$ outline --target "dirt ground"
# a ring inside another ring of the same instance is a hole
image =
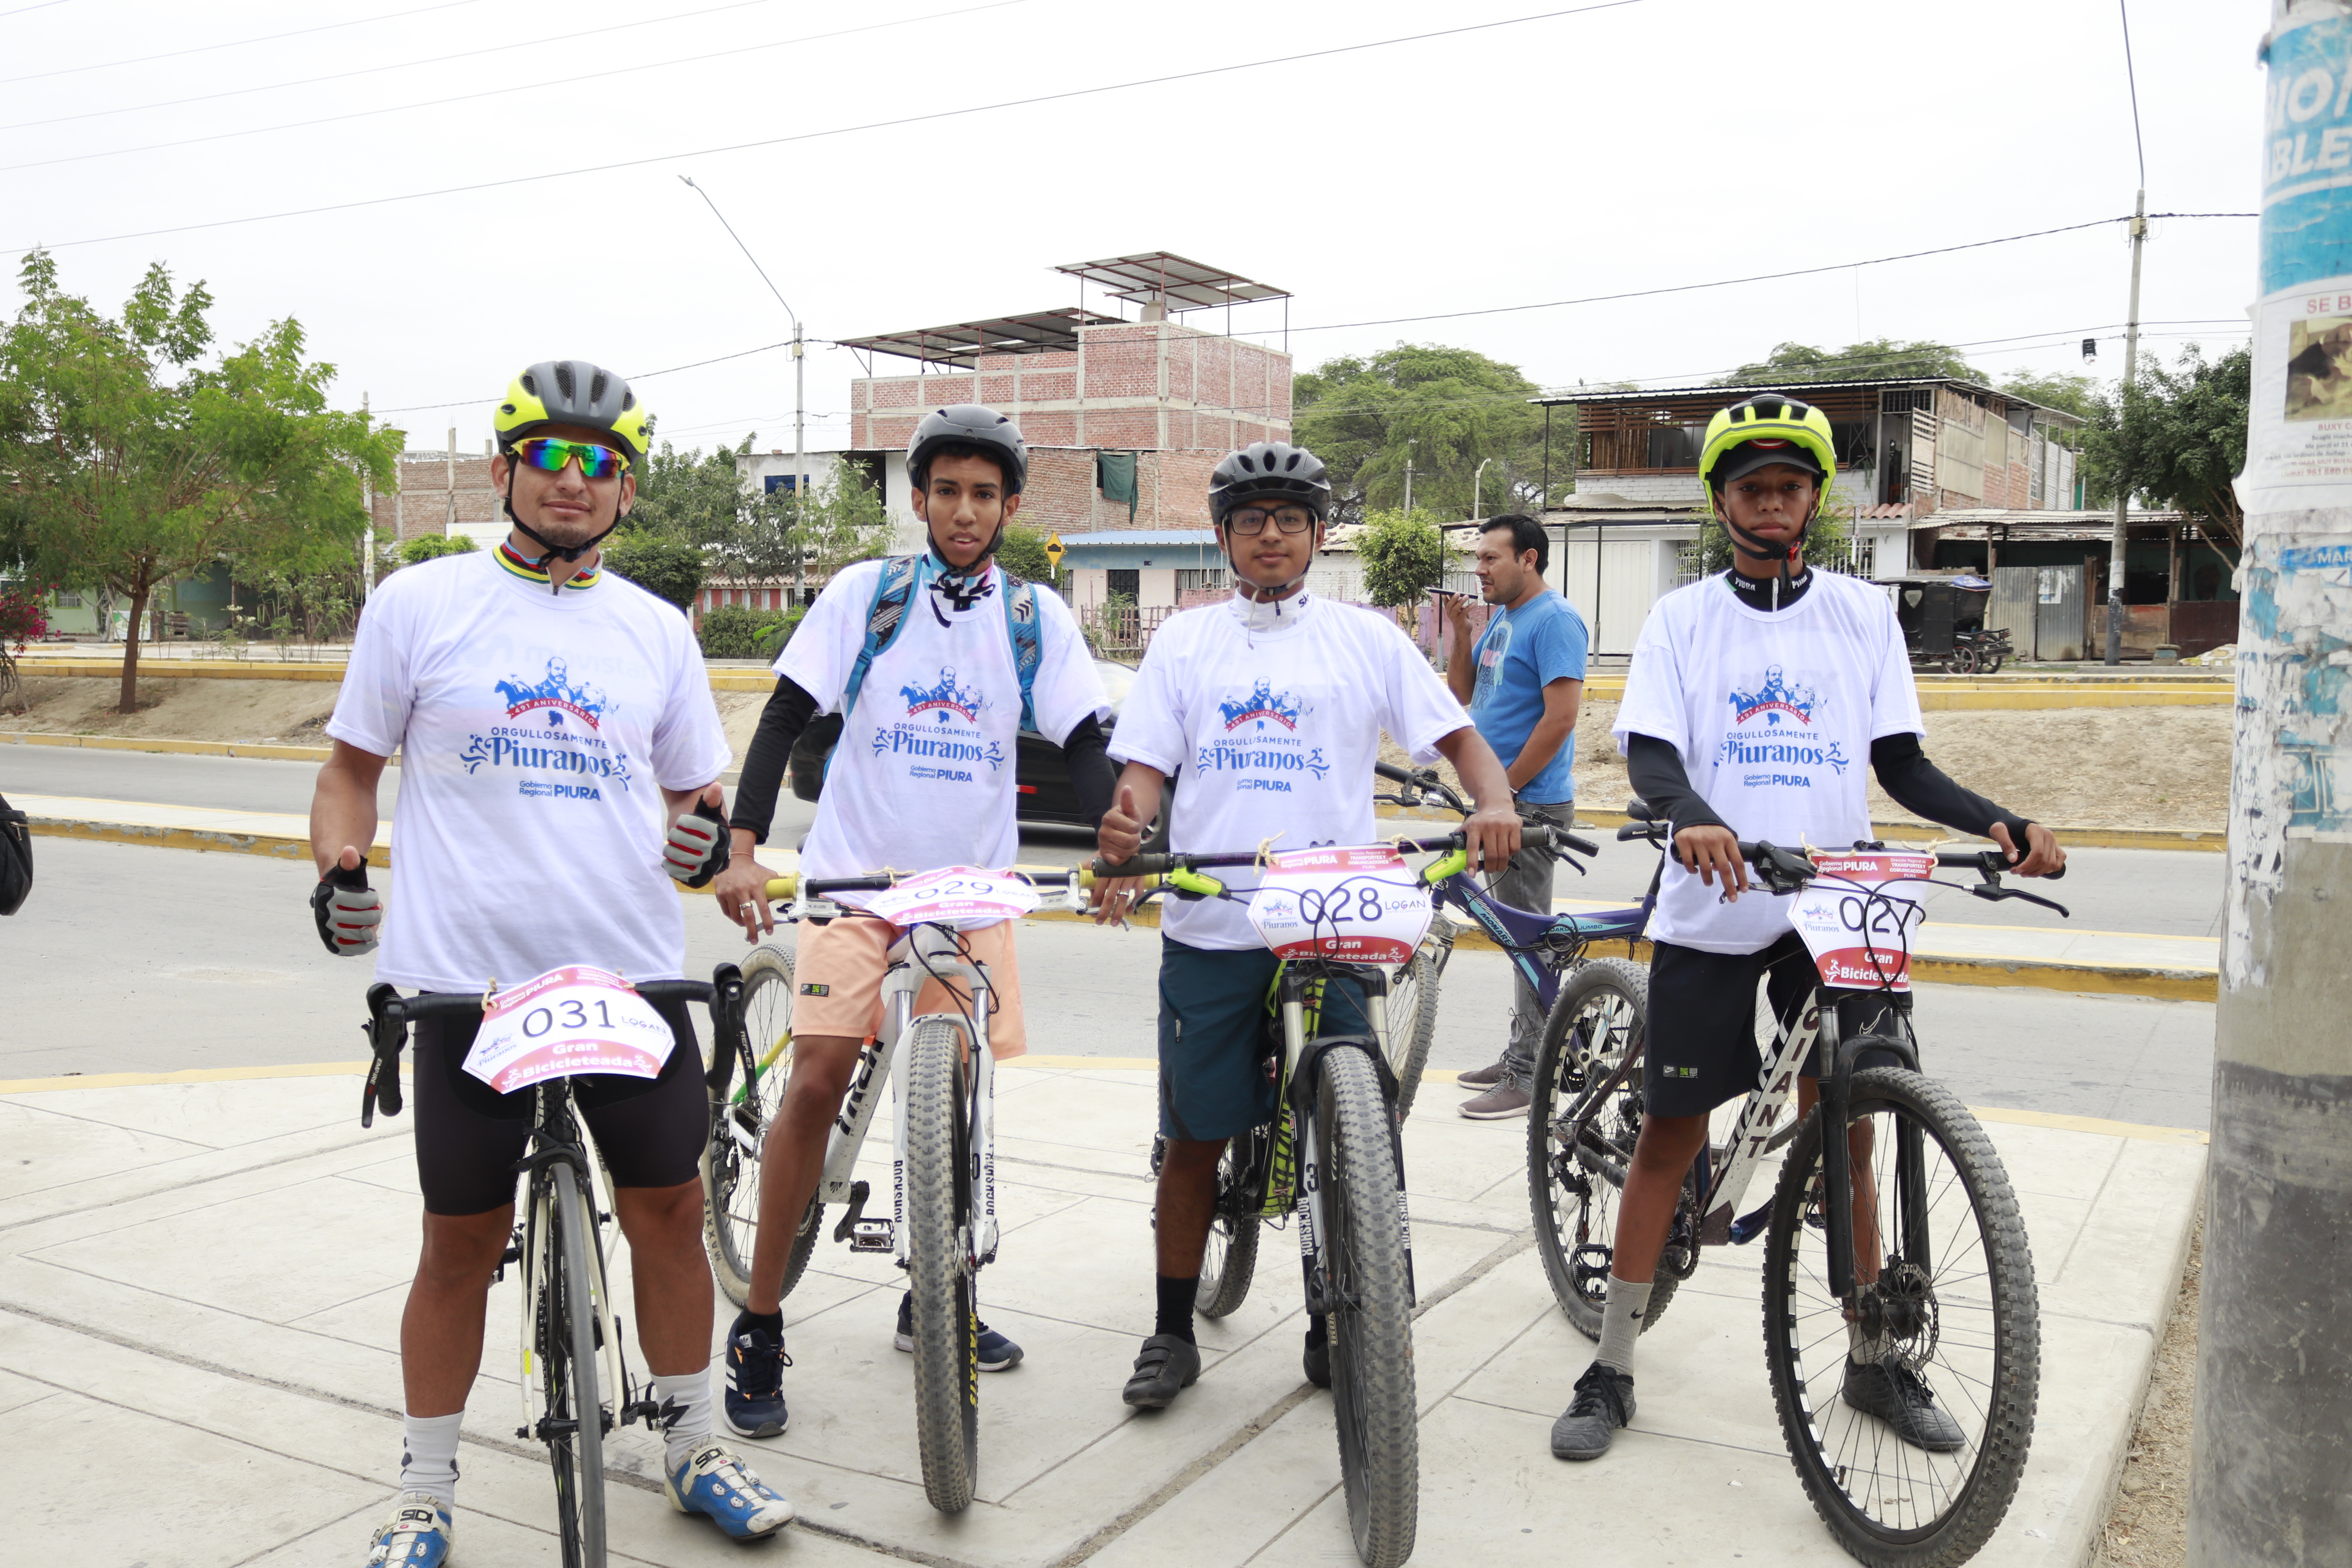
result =
[[[1943,711],[1927,713],[1926,752],[1936,763],[1962,784],[2023,816],[2059,827],[2121,827],[2221,832],[2227,827],[2232,712],[2227,707]],[[1591,810],[1621,810],[1632,790],[1610,733],[1617,704],[1596,700],[1584,705],[1576,731],[1575,798]],[[1873,784],[1870,793],[1874,821],[1913,821]],[[1385,760],[1403,763],[1402,750],[1384,742]]]
[[[2201,1216],[2193,1234],[2186,1269],[2153,1369],[2150,1384],[2093,1568],[2179,1568],[2186,1563],[2185,1526],[2189,1497],[2203,1224]]]

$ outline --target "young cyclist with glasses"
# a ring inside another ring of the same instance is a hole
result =
[[[444,557],[399,570],[371,596],[328,731],[335,748],[318,777],[310,828],[321,879],[310,904],[328,951],[355,957],[382,947],[375,979],[427,993],[476,993],[581,963],[641,980],[681,977],[685,927],[673,880],[701,887],[726,861],[718,777],[730,757],[693,633],[677,609],[602,568],[595,546],[630,509],[651,422],[623,379],[583,361],[539,363],[519,375],[493,416],[500,450],[490,468],[512,533],[491,552]],[[422,1252],[401,1325],[406,1415],[396,1505],[371,1541],[370,1568],[439,1568],[450,1552],[460,1423],[481,1357],[488,1292],[512,1228],[517,1172],[530,1133],[530,1091],[501,1096],[462,1070],[475,1026],[425,1019],[415,1031],[415,1153],[425,1207]],[[772,1534],[793,1511],[712,1436],[712,1283],[702,1248],[701,1153],[709,1116],[693,1027],[683,1004],[660,1006],[676,1041],[657,1079],[580,1079],[576,1099],[613,1180],[617,1219],[630,1247],[638,1339],[665,1417],[665,1488],[675,1508],[708,1516],[738,1540]],[[364,853],[377,831],[379,779],[395,749],[403,758],[394,844],[401,896],[387,908],[365,881]]]
[[[919,421],[907,454],[915,510],[929,532],[923,556],[853,564],[827,584],[775,664],[779,679],[748,752],[734,802],[732,862],[714,884],[719,909],[755,942],[775,929],[763,885],[775,874],[756,861],[793,747],[817,711],[845,715],[800,864],[802,876],[817,879],[961,865],[1008,868],[1017,856],[1015,758],[1025,706],[1038,731],[1062,748],[1082,808],[1099,820],[1112,784],[1100,722],[1109,705],[1080,630],[1058,594],[1013,579],[993,559],[1006,524],[1020,510],[1027,452],[1016,426],[993,410],[967,405],[932,411]],[[762,1147],[758,1227],[749,1299],[729,1334],[725,1420],[740,1436],[779,1436],[787,1426],[781,1289],[795,1231],[822,1176],[827,1142],[863,1046],[883,1024],[882,986],[897,927],[855,911],[871,894],[836,897],[852,913],[798,925],[792,1068],[782,1103]],[[1026,1049],[1012,921],[965,931],[971,952],[986,964],[996,1000],[989,1044],[1000,1061]],[[1019,1345],[980,1324],[979,1369],[1006,1371],[1023,1358]],[[952,1011],[955,1000],[934,980],[917,996],[916,1013]],[[901,1296],[895,1345],[914,1350],[910,1296]]]
[[[1553,1454],[1566,1460],[1597,1459],[1634,1414],[1633,1351],[1685,1175],[1706,1141],[1710,1110],[1749,1091],[1761,1065],[1753,1018],[1759,982],[1783,1021],[1813,992],[1817,972],[1779,900],[1750,890],[1739,839],[1837,848],[1871,837],[1863,759],[1890,796],[1916,816],[1995,840],[2020,876],[2045,876],[2065,862],[2053,833],[1959,787],[1925,757],[1921,713],[1904,637],[1882,588],[1804,564],[1803,543],[1836,469],[1831,424],[1818,408],[1769,393],[1718,412],[1708,425],[1699,474],[1733,547],[1733,567],[1661,598],[1640,632],[1614,729],[1636,794],[1675,831],[1654,918],[1642,1126],[1621,1199],[1598,1353],[1550,1436]],[[1964,1440],[1925,1382],[1853,1327],[1841,1396],[1912,1446],[1942,1452]],[[1805,1063],[1798,1089],[1801,1118],[1818,1100],[1818,1059]]]
[[[1303,585],[1330,510],[1331,489],[1321,460],[1286,443],[1259,443],[1224,458],[1210,480],[1211,513],[1239,584],[1232,601],[1173,616],[1155,634],[1113,734],[1109,754],[1124,763],[1116,805],[1098,827],[1099,853],[1112,862],[1130,858],[1180,767],[1186,775],[1171,808],[1173,851],[1220,850],[1265,842],[1282,849],[1372,843],[1377,834],[1370,782],[1383,729],[1423,763],[1443,755],[1454,763],[1478,806],[1466,824],[1471,868],[1501,868],[1520,846],[1519,822],[1502,765],[1422,653],[1383,615],[1312,597]],[[1215,1201],[1218,1162],[1228,1140],[1275,1119],[1275,1089],[1261,1066],[1267,995],[1279,964],[1234,901],[1163,903],[1160,990],[1160,1131],[1166,1142],[1156,1199],[1157,1313],[1122,1396],[1133,1407],[1163,1409],[1200,1375],[1193,1307]],[[1370,1033],[1361,992],[1342,981],[1325,989],[1321,1026],[1328,1033]],[[1321,1319],[1310,1320],[1305,1352],[1306,1373],[1319,1387],[1330,1385],[1328,1348]],[[1099,884],[1094,900],[1097,921],[1123,916],[1139,888],[1125,879]],[[1236,891],[1255,886],[1253,871],[1223,874]]]

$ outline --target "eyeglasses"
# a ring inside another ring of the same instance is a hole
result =
[[[1308,531],[1315,521],[1314,514],[1305,507],[1290,506],[1272,510],[1257,508],[1244,508],[1230,513],[1225,525],[1234,535],[1255,536],[1263,532],[1270,519],[1281,533],[1293,535]]]
[[[607,446],[548,437],[522,440],[513,448],[526,465],[547,473],[562,473],[575,458],[580,462],[583,477],[589,479],[603,479],[625,471],[631,466],[625,455]]]

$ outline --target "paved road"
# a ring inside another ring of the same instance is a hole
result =
[[[43,838],[37,847],[40,881],[23,912],[0,924],[0,1079],[53,1075],[356,1060],[365,1053],[356,1028],[373,963],[334,959],[318,947],[305,901],[312,880],[307,866],[273,859]],[[1930,1065],[1974,1102],[2167,1126],[2207,1125],[2213,1010],[2210,1005],[2078,995],[2028,989],[1923,985],[1917,1015]],[[1033,1050],[1051,1054],[1139,1058],[1154,1054],[1158,935],[1059,923],[1031,923],[1021,935],[1022,969]],[[1449,970],[1431,1065],[1446,1069],[1481,1066],[1499,1053],[1508,978],[1500,955],[1464,952]],[[689,973],[742,952],[744,942],[706,899],[686,900]],[[1452,1093],[1432,1085],[1425,1104],[1441,1109]]]

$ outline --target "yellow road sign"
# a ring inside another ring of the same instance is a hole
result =
[[[1060,561],[1066,552],[1065,547],[1059,539],[1057,531],[1050,532],[1044,548],[1050,565],[1057,572]]]

